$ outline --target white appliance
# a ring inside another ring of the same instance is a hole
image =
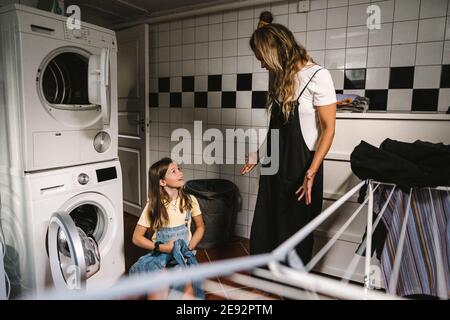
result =
[[[6,300],[7,298],[6,282],[4,281],[6,280],[3,263],[3,253],[4,253],[3,249],[3,245],[4,244],[0,243],[0,300]]]
[[[21,177],[0,175],[1,184],[2,210],[0,216],[0,221],[6,244],[5,268],[11,282],[12,290],[12,297],[41,293],[44,288],[95,289],[110,287],[125,273],[124,254],[122,188],[121,168],[118,160],[28,174]]]
[[[0,113],[4,114],[7,123],[6,134],[11,153],[10,167],[19,168],[26,172],[70,166],[109,160],[118,158],[117,149],[118,130],[117,117],[117,46],[115,32],[104,28],[82,22],[79,29],[66,25],[69,18],[40,10],[16,4],[0,8]]]

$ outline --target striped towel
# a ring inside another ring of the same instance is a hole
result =
[[[399,272],[398,281],[395,292],[397,295],[404,296],[417,295],[444,296],[447,300],[450,296],[450,278],[449,274],[450,258],[450,195],[448,191],[435,190],[427,188],[413,188],[408,216],[405,238]],[[388,233],[381,257],[381,264],[386,290],[390,290],[390,279],[393,273],[394,261],[406,212],[409,194],[397,189],[394,193],[383,215],[383,220],[388,230]],[[374,211],[378,213],[388,197],[392,186],[380,186],[374,194]],[[438,269],[438,251],[443,259]],[[438,274],[443,275],[443,280],[439,281]],[[433,232],[434,227],[437,233]]]

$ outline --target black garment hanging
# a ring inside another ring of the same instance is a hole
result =
[[[351,166],[353,173],[362,180],[368,179],[372,179],[383,182],[394,183],[406,192],[412,187],[427,187],[444,186],[450,184],[450,145],[445,145],[442,143],[434,143],[418,140],[412,143],[398,141],[387,138],[382,143],[379,148],[362,141],[356,146],[351,154]]]
[[[304,140],[299,121],[299,99],[311,80],[320,69],[313,74],[313,75],[300,93],[294,106],[294,111],[286,123],[282,110],[277,103],[273,103],[267,141],[267,155],[271,156],[271,131],[279,129],[279,167],[277,173],[272,175],[260,175],[259,188],[250,237],[250,254],[266,253],[271,251],[294,234],[322,211],[323,184],[323,166],[321,165],[315,176],[311,196],[311,205],[306,205],[305,197],[298,201],[298,197],[295,193],[303,182],[306,172],[310,166],[315,152],[309,150]],[[297,246],[296,250],[305,265],[311,258],[313,246],[313,238],[311,234]],[[262,164],[262,167],[268,167],[270,164]]]

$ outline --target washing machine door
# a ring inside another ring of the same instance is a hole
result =
[[[50,220],[48,231],[48,249],[51,272],[55,287],[58,289],[85,289],[86,285],[86,280],[100,269],[100,256],[98,246],[94,238],[87,236],[85,232],[80,228],[76,226],[70,215],[63,213],[55,213]]]

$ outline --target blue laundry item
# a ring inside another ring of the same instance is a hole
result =
[[[190,240],[189,237],[188,223],[191,216],[189,209],[186,215],[185,224],[175,227],[161,228],[156,231],[156,241],[166,243],[171,240],[175,240],[172,252],[168,253],[157,252],[153,251],[139,258],[137,262],[132,265],[129,271],[130,274],[154,272],[169,267],[181,268],[199,264],[198,263],[193,252],[189,250],[187,243]],[[195,281],[193,283],[194,294],[197,298],[204,299],[204,293],[201,282]],[[184,284],[179,286],[173,288],[180,291],[184,291]]]

